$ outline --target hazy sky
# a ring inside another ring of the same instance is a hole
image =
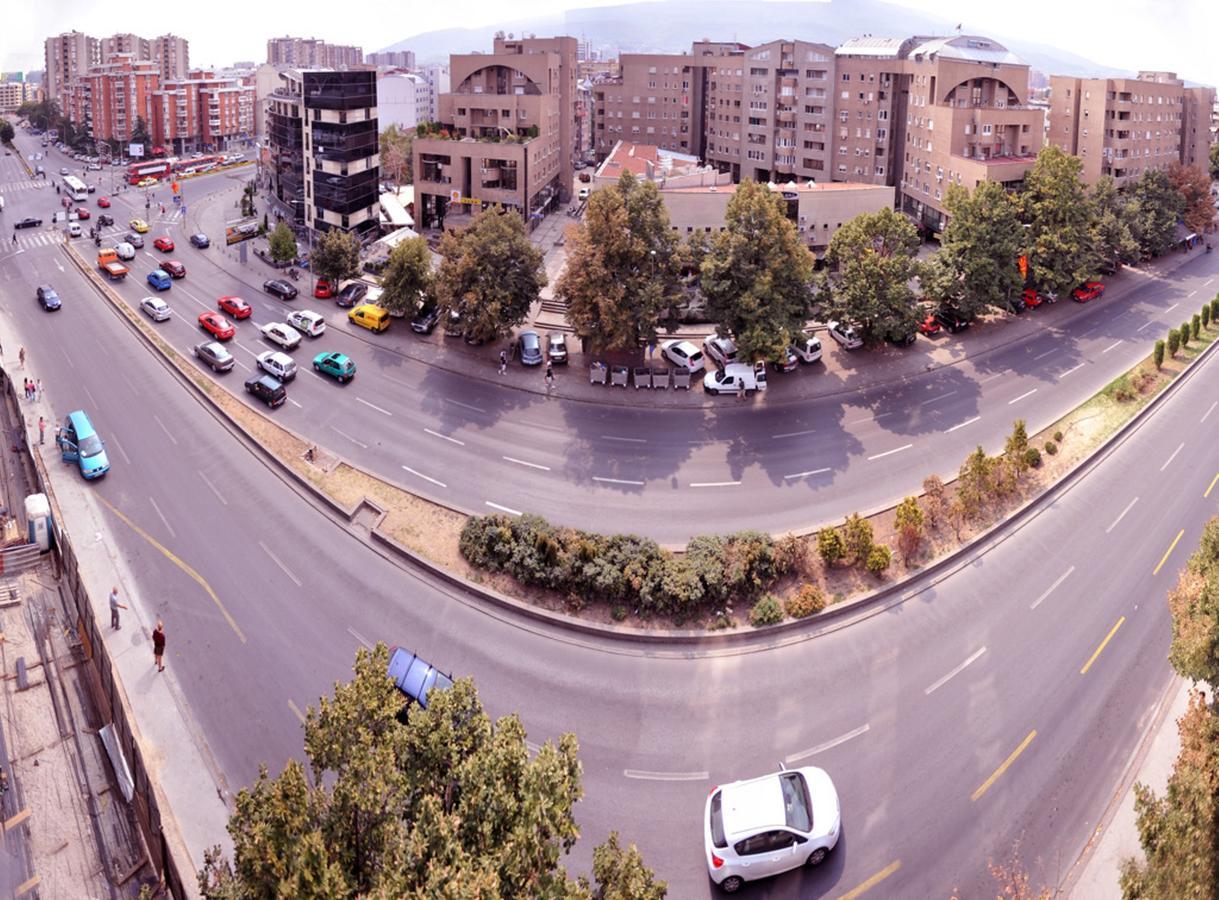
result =
[[[223,65],[240,59],[263,61],[267,37],[282,34],[318,37],[336,43],[354,43],[372,51],[419,32],[443,28],[485,25],[571,8],[617,4],[623,0],[521,0],[507,5],[501,0],[462,0],[359,3],[357,16],[335,15],[336,0],[296,0],[292,3],[212,4],[215,14],[200,14],[205,7],[167,3],[138,2],[134,7],[97,0],[9,0],[0,29],[0,67],[6,70],[42,68],[42,39],[73,28],[100,37],[126,28],[148,37],[170,32],[190,39],[192,64]],[[1219,3],[1214,0],[1022,0],[1016,3],[992,0],[891,0],[963,23],[964,31],[1058,46],[1099,62],[1126,69],[1169,69],[1195,80],[1219,85],[1219,54],[1210,46],[1219,32]],[[775,37],[816,37],[781,33],[781,25]],[[691,23],[691,38],[699,37],[697,23]],[[883,23],[877,23],[876,33],[883,33]]]

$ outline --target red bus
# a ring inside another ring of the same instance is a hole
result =
[[[129,184],[135,184],[148,177],[159,179],[168,176],[172,170],[173,161],[165,159],[148,160],[130,165],[127,171],[127,180]]]
[[[206,155],[201,157],[181,158],[174,160],[172,170],[176,174],[189,174],[204,171],[223,164],[223,157],[219,155]]]

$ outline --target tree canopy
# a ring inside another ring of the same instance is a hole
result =
[[[1036,162],[1025,178],[1025,187],[1019,198],[1022,221],[1029,226],[1026,245],[1030,280],[1039,289],[1064,295],[1095,274],[1096,262],[1092,243],[1094,210],[1080,178],[1082,162],[1054,145],[1046,145],[1038,154]]]
[[[1182,200],[1182,210],[1181,217],[1185,225],[1190,231],[1201,234],[1210,226],[1214,219],[1216,212],[1210,192],[1211,182],[1206,170],[1200,166],[1186,166],[1174,162],[1167,171],[1169,181],[1180,195]]]
[[[1173,637],[1169,658],[1175,669],[1184,677],[1219,688],[1219,518],[1213,518],[1205,525],[1199,547],[1191,556],[1168,600],[1173,622]]]
[[[413,184],[413,142],[415,135],[415,129],[399,129],[396,124],[391,124],[379,135],[379,145],[382,170],[395,185]]]
[[[1211,144],[1209,152],[1209,170],[1212,178],[1219,178],[1219,142]]]
[[[787,218],[783,200],[766,186],[746,179],[739,184],[727,206],[723,230],[714,235],[700,268],[701,290],[707,299],[709,316],[720,324],[721,330],[733,336],[742,360],[781,360],[809,317],[813,254],[801,243],[795,224]]]
[[[430,301],[433,283],[430,252],[425,238],[419,236],[403,240],[390,251],[386,266],[381,276],[381,286],[383,291],[380,302],[385,308],[395,312],[409,313],[414,311],[416,304],[421,300]]]
[[[322,234],[314,243],[310,257],[310,267],[319,278],[325,278],[336,284],[341,281],[356,278],[360,272],[360,241],[355,235],[333,227]]]
[[[1099,261],[1104,262],[1128,264],[1138,262],[1141,257],[1141,250],[1134,231],[1138,215],[1138,203],[1125,192],[1119,191],[1113,178],[1103,174],[1092,187],[1090,194],[1096,215],[1093,224],[1093,246]]]
[[[1184,210],[1185,200],[1176,189],[1165,172],[1155,169],[1148,169],[1129,189],[1137,205],[1137,213],[1134,220],[1133,231],[1144,256],[1159,256],[1171,249],[1175,241],[1175,231],[1177,222]]]
[[[567,302],[567,316],[577,334],[589,346],[605,350],[629,350],[654,341],[662,316],[669,316],[679,297],[676,253],[678,242],[670,227],[668,215],[655,183],[624,172],[616,184],[591,193],[583,222],[567,229],[568,258],[566,267],[556,286],[556,295]]]
[[[298,252],[296,240],[292,230],[286,222],[279,221],[268,237],[271,256],[275,261],[283,263],[288,262],[296,258]]]
[[[15,134],[13,127],[7,120],[0,121],[0,142],[10,145]]]

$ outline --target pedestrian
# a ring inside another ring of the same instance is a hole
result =
[[[548,361],[546,366],[545,375],[547,389],[548,393],[554,385],[554,376],[552,364]]]
[[[507,352],[506,350],[501,350],[499,357],[499,374],[502,375],[506,374],[506,370],[508,361]]]
[[[737,391],[737,395],[738,401],[744,401],[746,397],[746,393],[745,386],[743,380],[738,382]]]
[[[109,596],[109,603],[111,614],[111,625],[112,629],[117,630],[121,628],[120,621],[119,609],[129,609],[126,605],[119,603],[117,586],[114,586]]]
[[[19,351],[19,367],[24,368],[26,356],[25,348],[22,346]]]
[[[162,659],[164,653],[166,638],[162,620],[158,619],[153,635],[153,644],[155,663],[159,672],[164,670]]]
[[[41,402],[43,395],[43,391],[41,381],[39,378],[36,383],[35,395],[35,399]]]
[[[46,425],[44,417],[40,416],[38,421],[39,433],[40,438],[39,442],[40,446],[45,444],[45,435]]]

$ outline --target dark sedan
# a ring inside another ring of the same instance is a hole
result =
[[[352,282],[341,289],[335,297],[335,301],[338,306],[346,308],[352,307],[359,303],[367,293],[367,286],[359,282]]]
[[[195,248],[203,249],[210,247],[210,242],[207,236],[201,233],[197,233],[190,236],[189,241]]]
[[[160,267],[173,278],[183,278],[186,274],[186,270],[184,266],[180,261],[174,260],[169,260],[162,263]]]
[[[14,225],[14,229],[21,229],[25,228],[38,227],[42,225],[42,221],[40,218],[30,217],[26,217],[17,221]]]
[[[268,293],[278,297],[282,300],[291,300],[298,296],[298,289],[291,284],[281,279],[272,279],[264,282],[263,289]]]
[[[53,287],[49,285],[42,285],[37,288],[36,294],[39,302],[44,310],[49,311],[57,310],[61,308],[61,301]]]

